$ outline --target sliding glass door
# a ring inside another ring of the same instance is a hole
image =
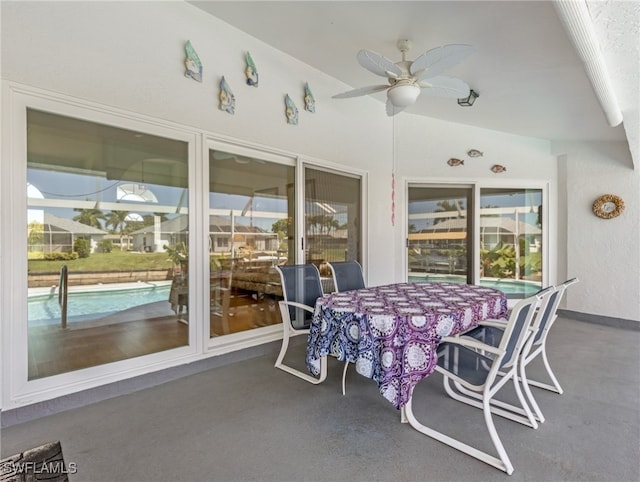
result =
[[[447,281],[459,283],[472,283],[474,276],[473,261],[472,224],[474,218],[467,213],[472,213],[473,197],[473,189],[469,186],[423,186],[415,185],[408,188],[408,224],[407,255],[408,277],[409,281]]]
[[[308,262],[318,265],[327,292],[333,289],[327,261],[354,259],[362,262],[362,177],[304,164],[296,158],[210,141],[207,164],[196,163],[196,137],[186,132],[78,109],[78,117],[29,106],[24,109],[25,131],[26,230],[24,236],[27,295],[19,302],[27,308],[27,323],[19,323],[27,380],[35,380],[152,355],[153,362],[200,351],[200,336],[220,337],[258,330],[271,338],[281,320],[277,302],[283,297],[277,265]],[[145,360],[133,360],[118,366],[144,366]],[[189,170],[191,166],[205,175],[200,178]],[[257,336],[226,338],[235,341]]]
[[[505,291],[510,298],[522,298],[537,292],[542,287],[544,260],[543,190],[538,188],[487,187],[444,185],[417,185],[408,186],[407,264],[409,281],[445,281],[461,283],[476,283]]]
[[[542,220],[543,206],[542,189],[510,188],[480,188],[480,283],[506,291],[512,297],[526,297],[538,291],[542,287],[543,269],[543,224]]]
[[[210,295],[210,337],[216,337],[281,323],[278,301],[282,296],[279,273],[275,270],[275,266],[295,262],[295,241],[295,166],[292,159],[287,163],[271,162],[258,157],[234,154],[226,151],[210,149],[209,154],[209,249],[210,271],[209,289]]]

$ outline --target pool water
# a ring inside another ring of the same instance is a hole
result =
[[[509,280],[488,278],[486,279],[481,279],[479,284],[484,287],[496,289],[504,292],[510,297],[520,297],[525,298],[538,292],[541,288],[541,284],[536,282],[521,280]],[[423,275],[417,276],[413,275],[408,278],[409,282],[419,282],[423,281],[434,282],[443,282],[466,283],[466,278],[461,276],[433,275]]]
[[[90,291],[69,292],[67,302],[67,323],[96,319],[134,307],[159,301],[169,301],[170,284],[166,284],[122,289],[105,289]],[[29,326],[38,326],[58,324],[61,322],[61,311],[58,302],[58,292],[43,295],[30,296],[28,302],[28,320]]]

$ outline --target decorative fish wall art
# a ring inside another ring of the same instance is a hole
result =
[[[507,170],[506,167],[501,165],[496,164],[491,167],[491,171],[495,173],[501,173],[506,171]]]
[[[467,154],[471,157],[482,157],[484,153],[476,149],[472,149],[467,152]]]
[[[235,112],[235,97],[226,81],[223,75],[220,82],[219,101],[219,108],[224,111],[228,113],[233,115]]]
[[[249,52],[246,52],[246,66],[245,73],[247,78],[246,83],[251,86],[258,87],[259,79],[257,68]]]
[[[450,158],[447,162],[447,163],[449,166],[454,167],[464,165],[464,160],[459,159],[455,158]]]
[[[185,50],[186,54],[185,63],[186,70],[185,73],[185,77],[189,77],[199,82],[202,82],[202,77],[203,67],[201,62],[197,54],[190,41],[187,41],[185,45]]]
[[[315,100],[313,95],[310,89],[308,82],[306,84],[305,82],[304,93],[304,105],[305,111],[312,113],[315,113]]]
[[[295,104],[291,98],[287,93],[285,99],[285,112],[288,123],[294,125],[298,125],[298,110]]]

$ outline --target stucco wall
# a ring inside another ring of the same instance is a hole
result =
[[[566,152],[566,183],[564,187],[567,199],[566,214],[566,258],[567,276],[578,276],[582,281],[567,292],[566,309],[577,312],[640,321],[640,218],[637,213],[640,203],[640,173],[632,169],[628,150],[622,146],[584,144],[559,147]],[[607,220],[596,217],[592,212],[593,202],[602,194],[616,194],[625,201],[625,210],[619,217]]]

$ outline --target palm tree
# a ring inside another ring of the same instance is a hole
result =
[[[338,220],[337,220],[332,217],[330,218],[332,219],[328,220],[328,234],[330,234],[331,230],[335,230],[333,231],[340,229],[341,226]]]
[[[28,224],[28,241],[29,251],[43,251],[44,235],[44,225],[37,221],[33,221]]]
[[[104,214],[101,210],[93,208],[90,209],[74,208],[74,211],[79,213],[77,216],[73,217],[73,221],[100,229],[104,229],[103,228],[101,221],[106,219]]]
[[[120,250],[123,251],[123,241],[125,234],[125,229],[127,225],[127,215],[128,217],[130,212],[126,211],[112,210],[106,217],[105,227],[112,227],[114,233],[120,233]]]

